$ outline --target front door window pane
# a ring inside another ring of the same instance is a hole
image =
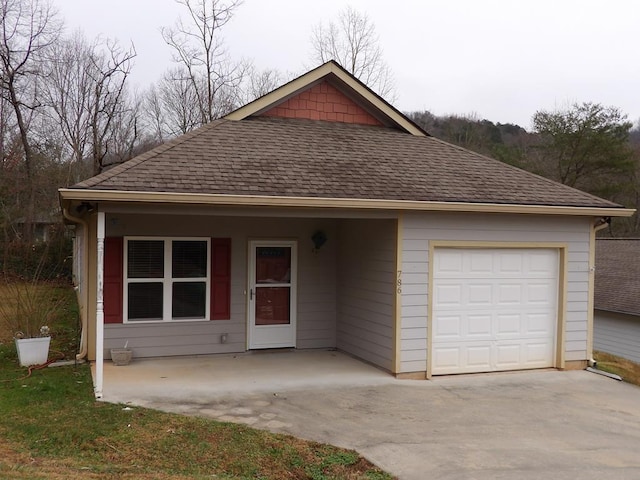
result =
[[[279,283],[289,283],[291,278],[291,247],[256,247],[256,281],[258,284]]]
[[[256,289],[256,298],[255,325],[281,325],[290,323],[290,287],[260,287]]]

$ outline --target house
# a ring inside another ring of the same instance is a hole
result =
[[[21,217],[13,222],[13,230],[15,235],[20,238],[24,238],[28,237],[27,226],[29,224],[32,231],[31,237],[33,242],[38,243],[48,242],[50,240],[52,232],[56,227],[58,225],[62,226],[60,222],[60,213],[56,207],[55,211],[38,214],[31,222],[27,222],[26,217]]]
[[[537,368],[583,368],[591,355],[595,231],[611,217],[632,215],[633,210],[553,182],[432,137],[335,63],[330,61],[224,117],[59,193],[65,217],[78,225],[79,293],[87,326],[84,337],[89,359],[96,361],[96,394],[101,395],[102,363],[112,348],[128,344],[136,357],[227,353],[270,348],[337,348],[402,378],[428,378],[435,375]]]
[[[640,239],[597,238],[596,246],[594,349],[609,353],[640,363]]]

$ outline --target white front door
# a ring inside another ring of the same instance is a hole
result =
[[[249,241],[249,281],[248,304],[249,317],[248,334],[248,349],[256,349],[295,347],[296,335],[296,289],[297,267],[297,241],[273,241]]]

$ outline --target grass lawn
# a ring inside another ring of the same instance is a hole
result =
[[[94,401],[90,371],[87,365],[50,368],[34,371],[30,378],[24,378],[27,370],[18,366],[13,342],[0,339],[0,478],[5,479],[240,479],[361,479],[381,480],[394,478],[380,470],[354,452],[323,444],[301,440],[291,436],[273,434],[240,425],[165,413],[147,409]],[[75,308],[66,306],[66,313],[50,325],[53,336],[52,344],[69,356],[76,350],[74,344],[77,333]]]
[[[640,364],[628,360],[620,357],[603,352],[597,351],[594,353],[594,357],[597,362],[597,368],[607,372],[616,374],[622,377],[623,381],[640,386]]]

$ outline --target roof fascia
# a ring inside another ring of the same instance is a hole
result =
[[[347,88],[355,94],[350,96],[364,100],[369,109],[387,119],[394,125],[415,136],[427,136],[428,134],[366,86],[333,61],[329,61],[246,105],[228,114],[225,119],[236,121],[261,113],[319,82],[325,78],[330,78],[332,74]]]
[[[619,207],[586,207],[538,205],[448,202],[430,202],[398,200],[300,197],[184,193],[77,189],[60,189],[59,194],[62,205],[67,207],[72,201],[150,203],[216,205],[239,206],[272,207],[358,209],[372,209],[406,211],[438,211],[461,212],[560,215],[603,217],[628,217],[634,214],[636,210]]]

